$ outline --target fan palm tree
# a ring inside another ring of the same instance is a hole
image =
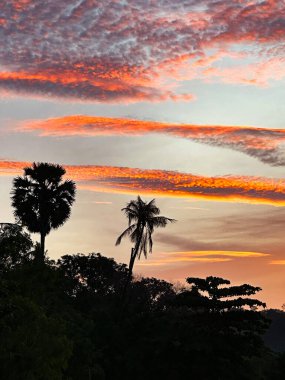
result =
[[[63,181],[62,177],[66,172],[62,166],[48,163],[33,163],[31,167],[24,168],[24,176],[14,178],[11,198],[14,209],[14,214],[17,220],[31,232],[40,234],[40,252],[41,260],[44,260],[45,250],[45,239],[52,229],[56,229],[63,225],[70,216],[72,204],[75,200],[76,187],[74,182],[70,180]]]
[[[119,245],[124,237],[129,237],[134,246],[131,251],[129,266],[129,270],[127,282],[128,284],[130,281],[132,276],[133,268],[136,258],[140,259],[142,252],[146,259],[147,258],[147,254],[152,252],[153,241],[152,236],[154,229],[160,227],[165,227],[170,222],[175,222],[175,220],[163,216],[159,216],[160,210],[155,203],[155,198],[148,203],[144,202],[139,195],[136,200],[131,200],[126,207],[122,209],[128,219],[128,228],[116,239],[116,245]]]

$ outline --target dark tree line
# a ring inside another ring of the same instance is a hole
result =
[[[263,337],[271,323],[262,309],[266,306],[253,296],[262,289],[249,285],[231,286],[230,281],[218,277],[196,278],[190,277],[186,279],[186,285],[178,289],[168,282],[154,278],[134,278],[132,269],[136,258],[142,253],[146,256],[152,245],[152,233],[155,227],[165,227],[171,219],[159,216],[160,212],[154,201],[145,204],[140,198],[130,202],[124,210],[129,220],[129,226],[118,239],[118,244],[123,236],[129,236],[134,244],[132,249],[129,267],[97,253],[66,255],[54,262],[45,255],[44,238],[53,228],[57,228],[68,219],[75,194],[75,183],[61,180],[64,173],[57,165],[34,164],[31,170],[25,169],[25,175],[15,180],[12,198],[19,224],[4,226],[0,233],[0,379],[15,380],[110,380],[147,379],[234,380],[238,379],[277,380],[284,378],[285,359],[284,354],[275,352],[265,345]],[[41,244],[34,244],[24,228],[41,234]]]
[[[28,234],[21,229],[8,226],[2,232],[0,242],[0,379],[26,379],[48,380],[55,379],[73,380],[90,379],[107,380],[148,379],[284,379],[284,359],[282,355],[273,352],[263,343],[263,336],[270,323],[259,307],[265,306],[258,300],[250,297],[261,289],[249,285],[233,286],[226,280],[214,277],[204,279],[188,278],[186,286],[177,290],[171,283],[154,278],[132,278],[128,290],[129,301],[125,308],[123,318],[120,317],[121,297],[125,282],[129,275],[129,268],[97,253],[66,255],[55,261],[46,258],[44,263],[34,259],[37,254]]]

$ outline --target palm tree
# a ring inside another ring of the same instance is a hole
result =
[[[128,219],[128,228],[116,239],[116,245],[119,245],[124,237],[129,237],[134,246],[131,250],[131,253],[129,265],[129,271],[127,280],[127,284],[130,282],[132,275],[134,263],[136,258],[140,259],[142,252],[147,259],[147,254],[152,252],[153,241],[152,240],[152,234],[155,228],[164,227],[170,222],[175,222],[175,220],[163,216],[159,216],[160,210],[155,203],[155,198],[148,203],[144,202],[139,195],[136,200],[131,200],[126,207],[122,209]]]
[[[24,168],[24,176],[14,178],[11,198],[15,217],[31,232],[36,233],[40,233],[40,258],[44,261],[45,249],[45,239],[52,229],[56,229],[63,225],[70,216],[72,204],[75,200],[76,187],[74,182],[70,180],[63,181],[62,177],[66,172],[62,166],[48,163],[33,163],[31,167]]]

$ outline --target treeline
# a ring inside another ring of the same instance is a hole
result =
[[[187,278],[187,286],[177,289],[170,283],[154,278],[133,278],[123,299],[123,290],[129,274],[128,267],[98,253],[67,255],[55,262],[47,258],[42,262],[36,259],[39,247],[34,245],[29,235],[16,225],[7,225],[2,229],[0,243],[0,378],[7,380],[80,380],[175,379],[226,379],[284,379],[285,355],[275,353],[264,345],[263,336],[270,323],[262,311],[264,304],[251,296],[261,289],[249,285],[231,286],[229,281],[214,277],[204,279]]]

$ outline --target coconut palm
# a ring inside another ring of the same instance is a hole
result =
[[[163,216],[159,216],[160,210],[155,203],[155,199],[151,200],[149,203],[145,202],[138,196],[136,200],[131,200],[126,207],[122,209],[128,219],[128,228],[116,239],[116,245],[119,245],[124,237],[129,237],[134,246],[131,251],[129,266],[129,271],[127,283],[131,280],[134,265],[136,258],[140,259],[142,252],[146,259],[147,258],[147,254],[152,252],[153,241],[152,238],[152,234],[155,228],[164,227],[170,222],[175,222],[175,220]]]
[[[24,168],[24,177],[17,176],[13,181],[12,198],[12,205],[14,208],[14,214],[17,220],[31,232],[40,234],[40,255],[42,260],[44,260],[45,250],[45,239],[52,229],[56,229],[63,225],[70,216],[72,204],[75,200],[76,187],[74,182],[70,180],[63,181],[62,178],[66,171],[62,166],[48,163],[33,163],[31,167]]]

